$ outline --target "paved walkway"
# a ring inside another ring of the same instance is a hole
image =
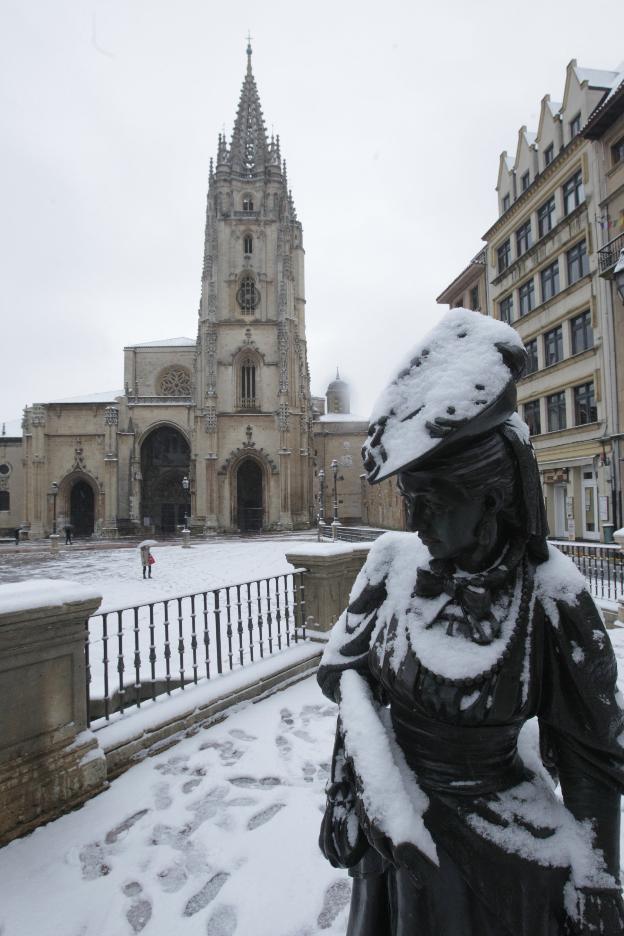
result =
[[[132,936],[141,932],[152,936],[343,936],[351,885],[346,872],[333,870],[318,852],[317,839],[333,742],[336,708],[322,697],[313,677],[260,703],[245,705],[217,726],[202,730],[160,755],[149,758],[112,783],[110,789],[71,814],[0,850],[0,935],[5,936]]]

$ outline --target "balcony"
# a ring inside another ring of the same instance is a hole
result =
[[[602,248],[598,250],[598,255],[599,271],[600,275],[606,278],[611,278],[612,270],[618,259],[621,251],[624,247],[624,232],[615,238]]]

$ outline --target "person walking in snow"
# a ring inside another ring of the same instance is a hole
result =
[[[65,545],[72,545],[72,528],[70,524],[65,524],[64,528],[65,538]]]
[[[147,577],[151,579],[152,575],[152,565],[156,562],[150,551],[150,545],[145,544],[140,547],[140,552],[142,568],[143,578],[146,579],[146,570],[147,572]]]

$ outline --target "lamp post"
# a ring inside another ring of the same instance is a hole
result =
[[[332,538],[335,542],[337,538],[337,529],[339,525],[338,514],[337,480],[338,478],[338,462],[336,458],[334,458],[330,465],[333,477],[333,509],[332,532]]]
[[[185,504],[184,527],[182,531],[183,541],[182,548],[190,548],[190,531],[188,528],[188,518],[189,520],[188,511],[189,505],[188,501],[190,485],[190,481],[186,474],[182,480],[182,484],[185,494]]]
[[[318,534],[317,537],[318,541],[322,540],[325,526],[324,511],[325,481],[325,472],[323,468],[318,470],[319,488],[319,495],[317,525]]]
[[[619,258],[613,270],[613,275],[618,293],[623,303],[624,301],[624,248],[620,252]]]
[[[53,503],[53,529],[50,537],[51,545],[51,549],[53,553],[57,552],[59,547],[59,536],[57,535],[56,524],[56,519],[57,515],[56,511],[57,499],[59,487],[58,483],[54,481],[50,486],[50,491]]]

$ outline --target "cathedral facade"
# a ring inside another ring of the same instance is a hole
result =
[[[77,534],[112,536],[136,532],[170,532],[186,521],[195,532],[297,528],[310,525],[314,518],[313,483],[312,411],[306,341],[303,240],[280,151],[279,137],[268,139],[247,46],[247,68],[230,143],[220,135],[216,160],[210,167],[197,337],[143,343],[124,349],[124,389],[118,393],[35,405],[25,409],[22,430],[20,466],[10,470],[21,484],[19,525],[34,538],[49,534],[56,516],[57,527],[70,522]]]

